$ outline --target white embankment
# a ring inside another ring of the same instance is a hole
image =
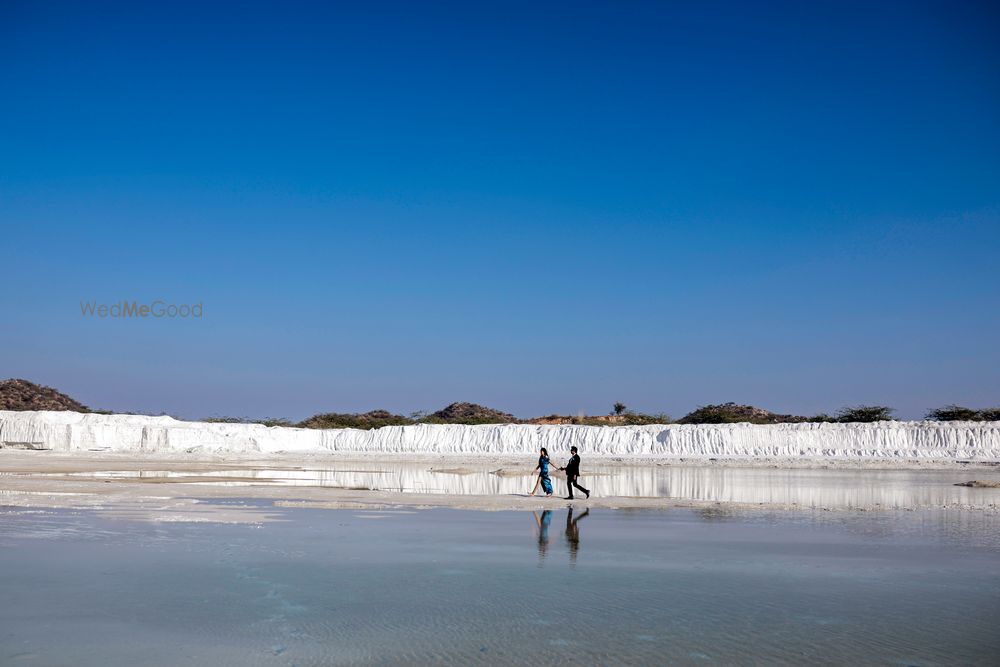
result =
[[[677,425],[602,427],[559,425],[420,425],[383,428],[369,431],[352,429],[316,430],[255,425],[179,421],[165,416],[108,415],[45,411],[0,411],[0,447],[73,451],[102,451],[148,453],[238,454],[303,453],[383,453],[433,455],[492,455],[531,456],[544,446],[551,452],[565,452],[574,444],[589,456],[634,458],[749,458],[948,460],[1000,461],[1000,422],[883,422],[859,424]]]

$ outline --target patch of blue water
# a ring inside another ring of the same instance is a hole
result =
[[[1000,608],[1000,517],[984,512],[774,513],[673,510],[669,511],[553,510],[549,513],[434,510],[406,513],[294,509],[281,511],[284,520],[257,527],[213,524],[160,524],[106,519],[88,512],[6,510],[0,516],[0,664],[149,665],[506,664],[992,664],[999,647],[994,621]]]

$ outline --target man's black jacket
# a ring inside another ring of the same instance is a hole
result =
[[[565,470],[567,477],[574,477],[579,476],[580,458],[578,454],[574,454],[570,459],[565,468]]]

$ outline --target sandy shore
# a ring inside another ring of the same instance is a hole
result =
[[[90,508],[111,516],[158,521],[211,521],[256,522],[279,519],[281,508],[294,507],[371,510],[397,510],[443,507],[489,511],[550,509],[571,503],[594,508],[631,509],[699,508],[725,510],[758,508],[785,510],[885,510],[884,502],[853,501],[847,505],[834,495],[809,496],[808,503],[787,501],[788,496],[768,496],[751,503],[693,498],[595,494],[591,499],[568,500],[527,495],[533,481],[532,462],[504,457],[479,458],[470,462],[459,457],[298,455],[258,457],[224,457],[159,456],[144,458],[104,453],[72,453],[0,450],[0,505],[28,508]],[[585,470],[585,479],[607,490],[620,477],[650,474],[652,467],[669,468],[671,473],[735,468],[796,476],[796,471],[867,472],[908,470],[953,473],[941,486],[979,479],[992,483],[1000,482],[1000,469],[994,464],[949,462],[807,461],[729,461],[712,459],[670,463],[647,461],[601,461],[596,470]],[[347,478],[405,470],[446,482],[459,491],[444,493],[423,490],[419,493],[347,484],[309,482],[311,471],[335,471],[343,467]],[[998,511],[1000,489],[976,489],[975,502],[942,501],[930,496],[934,505],[963,510]],[[513,492],[490,494],[462,491],[466,477],[492,478]],[[906,501],[905,497],[892,508],[910,509],[928,505],[926,501]],[[557,474],[556,492],[565,490]]]

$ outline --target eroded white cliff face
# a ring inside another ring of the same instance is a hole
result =
[[[422,425],[387,427],[370,431],[350,429],[318,430],[253,425],[177,421],[170,417],[85,414],[70,412],[24,412],[0,411],[0,447],[49,449],[66,452],[89,450],[146,453],[250,454],[323,452],[446,455],[532,456],[543,446],[553,454],[567,451],[573,444],[589,457],[698,458],[751,458],[954,460],[1000,461],[1000,422],[882,422],[866,424],[692,425],[631,426],[614,427],[515,425]]]

